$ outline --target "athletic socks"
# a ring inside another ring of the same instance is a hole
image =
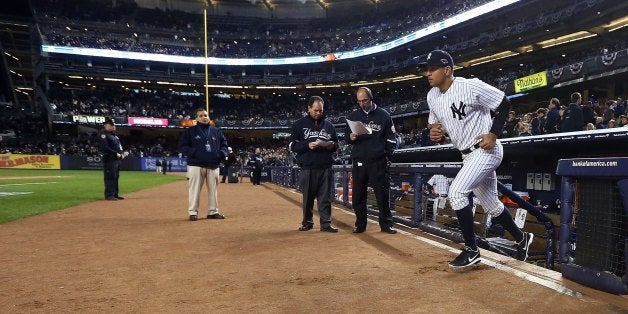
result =
[[[459,210],[455,211],[458,219],[458,223],[460,226],[465,243],[465,245],[472,249],[472,250],[477,251],[477,247],[475,239],[475,235],[473,227],[473,217],[472,204],[469,205]]]
[[[501,214],[493,218],[493,221],[503,226],[514,238],[517,243],[519,243],[524,239],[524,235],[522,231],[517,227],[509,211],[505,207]]]

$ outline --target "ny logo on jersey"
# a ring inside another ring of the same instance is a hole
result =
[[[466,115],[465,111],[466,105],[461,101],[459,107],[456,107],[455,103],[452,103],[451,108],[453,116],[453,118],[458,118],[458,120],[462,120]]]

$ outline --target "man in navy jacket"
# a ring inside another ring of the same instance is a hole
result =
[[[200,108],[196,110],[196,120],[197,124],[193,127],[186,129],[179,141],[179,151],[187,157],[187,173],[189,192],[189,206],[188,208],[189,220],[194,221],[198,220],[198,210],[200,198],[200,193],[204,184],[208,185],[209,206],[207,219],[224,219],[225,217],[218,211],[217,196],[217,189],[219,173],[219,166],[221,162],[228,154],[228,148],[227,141],[221,130],[210,125],[210,121],[208,113],[205,109]]]
[[[356,93],[359,108],[348,115],[347,120],[362,122],[372,132],[359,135],[348,130],[346,134],[346,142],[353,145],[351,153],[352,166],[352,203],[356,218],[354,233],[361,233],[366,230],[367,218],[366,200],[367,196],[367,186],[370,181],[377,201],[379,212],[379,224],[382,232],[395,235],[396,231],[392,228],[393,220],[390,208],[389,190],[390,186],[389,160],[397,146],[396,133],[392,120],[388,112],[375,104],[370,89],[366,87],[359,87]]]
[[[308,115],[298,120],[293,123],[289,146],[289,150],[295,152],[298,165],[301,167],[300,178],[303,194],[303,219],[299,231],[306,231],[313,228],[313,204],[316,197],[320,221],[320,231],[335,233],[339,231],[331,225],[331,191],[333,183],[333,175],[331,167],[333,163],[333,154],[338,148],[338,140],[334,126],[327,120],[323,116],[324,100],[319,96],[312,96],[308,102]]]

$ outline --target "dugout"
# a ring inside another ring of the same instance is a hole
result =
[[[559,160],[557,174],[561,176],[562,203],[561,214],[559,254],[562,275],[572,280],[607,292],[628,295],[628,157],[622,158],[588,158]]]

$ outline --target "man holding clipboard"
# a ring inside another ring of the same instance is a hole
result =
[[[368,183],[370,182],[375,194],[379,211],[379,224],[382,233],[395,234],[396,230],[392,228],[393,222],[390,206],[389,194],[390,176],[388,163],[393,152],[397,145],[394,126],[389,113],[375,104],[370,89],[366,87],[359,87],[356,93],[359,108],[352,112],[346,119],[351,132],[347,132],[346,142],[353,145],[351,153],[353,187],[352,194],[353,200],[352,204],[356,217],[356,223],[352,233],[362,233],[366,230],[367,220],[367,211],[366,204]]]
[[[339,231],[331,225],[331,193],[333,182],[332,168],[333,160],[332,154],[338,149],[336,130],[332,123],[323,118],[323,112],[324,100],[318,96],[312,96],[308,103],[308,115],[296,121],[292,127],[289,150],[295,152],[298,164],[301,168],[300,176],[303,198],[303,219],[299,231],[307,231],[313,228],[313,204],[316,197],[320,221],[320,231],[334,233]]]

